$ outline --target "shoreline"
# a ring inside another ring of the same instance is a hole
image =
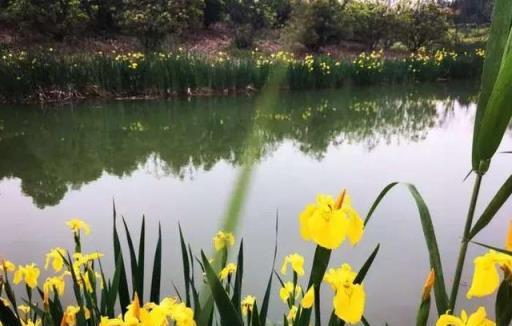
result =
[[[171,53],[131,53],[111,55],[99,54],[91,56],[58,56],[51,52],[34,54],[25,52],[0,54],[0,104],[59,104],[77,102],[91,99],[108,100],[144,100],[183,97],[198,97],[225,96],[242,94],[253,95],[262,89],[272,73],[279,69],[285,69],[285,77],[278,88],[285,90],[305,90],[338,89],[351,85],[365,86],[370,85],[389,85],[420,82],[439,82],[478,78],[482,69],[485,52],[479,48],[474,52],[458,53],[446,50],[413,53],[408,58],[387,58],[380,52],[363,53],[351,60],[322,55],[297,58],[290,52],[278,52],[267,56],[255,54],[249,57],[230,57],[223,52],[214,58],[200,57],[183,52]]]

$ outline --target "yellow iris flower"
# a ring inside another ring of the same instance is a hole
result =
[[[455,316],[447,314],[442,314],[436,323],[436,326],[493,326],[497,325],[491,320],[487,319],[487,315],[486,311],[484,307],[479,307],[476,312],[472,314],[468,317],[467,313],[463,309],[460,317]]]
[[[308,309],[312,307],[314,302],[315,297],[314,288],[312,285],[307,292],[306,292],[301,301],[301,306],[306,309]]]
[[[75,326],[76,324],[76,314],[80,311],[80,307],[76,306],[68,306],[65,311],[61,322],[61,326]]]
[[[51,291],[56,291],[56,293],[60,296],[64,295],[65,287],[65,282],[64,278],[65,274],[60,275],[62,276],[56,276],[47,278],[43,284],[44,302],[48,304],[49,295]]]
[[[232,233],[228,232],[219,231],[214,237],[213,239],[213,243],[216,250],[218,251],[224,248],[227,248],[234,245],[235,241],[235,239]]]
[[[292,306],[288,314],[287,315],[287,319],[289,324],[293,324],[294,320],[295,321],[298,310],[299,309],[295,306]]]
[[[141,307],[137,294],[132,302],[128,307],[123,319],[120,315],[120,317],[111,319],[107,317],[102,317],[101,319],[100,326],[124,326],[128,325],[147,326],[170,326],[169,319],[174,320],[176,326],[196,326],[194,319],[194,313],[192,309],[188,307],[183,303],[178,303],[174,298],[166,298],[161,301],[160,304],[148,303]]]
[[[16,268],[16,265],[10,261],[6,259],[3,259],[1,262],[0,267],[0,271],[4,271],[5,270],[7,272],[14,272]]]
[[[307,205],[303,212],[299,215],[300,225],[300,232],[303,239],[307,241],[312,241],[325,248],[330,249],[334,249],[340,246],[347,236],[352,245],[358,244],[364,232],[364,223],[357,211],[351,206],[351,200],[346,191],[342,191],[336,202],[330,195],[318,195],[315,203]]]
[[[9,301],[7,299],[0,297],[0,301],[5,307],[9,307],[10,305]]]
[[[52,267],[55,272],[60,272],[62,269],[64,265],[64,258],[67,254],[66,250],[63,248],[57,247],[59,248],[52,249],[47,255],[46,253],[45,269],[49,269],[48,268],[51,262],[52,266]]]
[[[242,300],[241,305],[242,312],[245,317],[247,314],[252,312],[254,304],[256,300],[255,296],[249,295]]]
[[[304,257],[298,254],[299,253],[295,253],[285,257],[283,264],[281,268],[281,273],[286,276],[288,265],[292,265],[291,266],[294,272],[296,272],[298,276],[303,276],[304,274],[304,267],[303,269],[304,261]]]
[[[20,305],[17,307],[20,312],[26,315],[27,314],[31,311],[29,310],[31,310],[29,306],[25,305]]]
[[[88,224],[81,220],[77,218],[74,218],[66,222],[66,224],[75,234],[79,234],[81,230],[87,235],[91,234],[90,233],[90,228]]]
[[[282,288],[280,290],[280,296],[281,300],[285,303],[287,303],[290,297],[294,294],[296,299],[299,297],[302,291],[301,287],[298,285],[294,286],[292,282],[286,282]]]
[[[334,311],[337,317],[348,323],[353,324],[360,322],[365,308],[365,293],[363,285],[353,283],[357,274],[352,270],[351,266],[347,264],[343,264],[340,268],[335,269],[331,269],[324,275],[324,281],[330,285],[336,293],[333,300]]]
[[[229,263],[221,270],[219,274],[220,280],[223,280],[227,278],[232,274],[236,272],[237,268],[236,264],[232,263]]]
[[[18,266],[18,268],[15,272],[13,281],[17,286],[23,279],[27,285],[28,286],[33,289],[37,287],[38,283],[38,279],[40,274],[40,270],[39,269],[36,265],[32,263],[33,264],[22,266]]]
[[[481,297],[489,295],[495,292],[499,286],[500,282],[500,276],[497,268],[498,266],[509,273],[512,273],[512,256],[504,253],[498,252],[494,250],[490,250],[485,254],[474,259],[474,271],[471,286],[467,293],[467,298],[477,297]],[[512,223],[509,227],[508,235],[505,244],[505,249],[512,252]]]

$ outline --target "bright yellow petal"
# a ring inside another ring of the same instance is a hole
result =
[[[436,323],[436,326],[465,326],[462,320],[459,318],[458,317],[446,314],[443,315],[442,314]]]
[[[486,255],[475,258],[474,263],[474,272],[471,286],[467,294],[468,299],[472,298],[473,296],[480,297],[486,296],[492,294],[498,288],[500,280],[498,272],[496,268],[496,262],[493,255],[490,253],[486,254]]]
[[[364,231],[364,223],[360,216],[353,208],[350,207],[343,209],[347,217],[348,221],[346,231],[348,237],[352,245],[357,244],[361,239],[363,235]]]
[[[507,237],[505,244],[505,249],[508,251],[512,251],[512,220],[509,224],[508,232]]]
[[[353,324],[360,322],[364,311],[365,303],[365,294],[363,286],[359,284],[356,284],[348,288],[339,288],[333,300],[333,304],[335,313],[338,317],[348,323]]]
[[[302,307],[306,309],[307,309],[311,308],[314,302],[315,295],[313,286],[310,287],[310,288],[305,294],[301,302]]]
[[[476,312],[471,315],[468,320],[466,324],[468,326],[489,326],[494,325],[496,324],[488,319],[487,320],[487,315],[486,311],[484,307],[479,307]]]

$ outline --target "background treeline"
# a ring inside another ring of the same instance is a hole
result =
[[[484,23],[489,20],[490,0],[429,1],[405,0],[243,0],[0,0],[0,23],[14,27],[20,34],[41,33],[56,41],[61,41],[69,37],[97,36],[106,37],[117,35],[135,36],[145,48],[152,49],[165,47],[169,40],[186,36],[188,31],[207,29],[216,24],[223,24],[231,28],[233,35],[233,47],[248,48],[252,46],[255,39],[272,35],[289,49],[315,51],[324,46],[335,45],[345,42],[354,42],[367,49],[388,48],[399,45],[410,50],[415,50],[424,46],[445,46],[454,39],[454,24],[460,22]]]

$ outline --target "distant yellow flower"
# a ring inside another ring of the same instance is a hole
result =
[[[298,310],[299,309],[295,306],[292,306],[287,316],[288,323],[291,324],[295,321]]]
[[[13,279],[14,284],[18,285],[23,279],[27,285],[31,288],[33,289],[37,287],[39,275],[40,275],[40,271],[38,267],[34,264],[32,263],[33,264],[23,266],[19,266],[14,275],[14,281]]]
[[[220,280],[223,280],[227,278],[232,274],[236,272],[237,268],[236,264],[232,263],[229,263],[221,270],[219,274]]]
[[[56,276],[47,278],[43,284],[44,302],[48,303],[49,296],[51,291],[56,291],[59,296],[63,296],[65,289],[65,282],[64,277],[65,273],[60,276]]]
[[[337,317],[348,323],[353,324],[360,322],[364,311],[365,303],[365,292],[362,285],[353,283],[357,274],[352,270],[351,266],[347,264],[343,264],[340,268],[335,269],[331,269],[325,274],[324,279],[333,289],[335,291],[335,295],[333,301],[334,310]]]
[[[25,305],[18,305],[18,307],[17,307],[19,311],[25,315],[29,313],[31,309],[29,306]]]
[[[0,301],[5,307],[9,307],[10,305],[9,301],[7,299],[0,297]]]
[[[312,241],[325,248],[332,249],[338,248],[347,236],[353,246],[360,241],[364,231],[364,224],[358,213],[352,208],[350,197],[344,190],[335,202],[330,195],[318,195],[314,204],[308,205],[300,215],[300,232],[303,239]]]
[[[298,285],[294,286],[292,282],[286,282],[282,288],[280,290],[280,297],[283,302],[286,303],[288,302],[289,298],[295,295],[295,299],[297,299],[300,295],[302,291],[301,287]]]
[[[235,241],[235,239],[232,233],[220,231],[214,236],[213,241],[214,246],[217,251],[223,249],[223,248],[227,248],[234,245]]]
[[[61,322],[61,326],[75,326],[76,324],[76,314],[80,311],[80,307],[76,306],[68,306],[65,311]]]
[[[86,288],[87,292],[92,293],[94,289],[93,290],[93,286],[89,276],[89,274],[90,273],[86,272],[82,274],[81,277],[83,280],[84,286],[85,284],[85,290]]]
[[[441,315],[437,322],[436,321],[436,326],[493,326],[497,325],[492,321],[487,319],[487,315],[486,311],[484,307],[479,307],[476,312],[472,314],[468,317],[467,313],[463,309],[460,318],[456,316],[445,314]]]
[[[60,272],[62,269],[64,265],[64,258],[62,257],[65,257],[67,253],[65,249],[63,248],[57,247],[59,248],[52,249],[46,256],[45,269],[48,269],[50,262],[52,263],[52,268],[53,268],[55,272]]]
[[[90,228],[88,224],[81,220],[76,218],[74,218],[66,222],[66,224],[75,234],[79,234],[82,229],[86,235],[90,234]]]
[[[100,320],[100,322],[99,326],[123,326],[125,325],[124,321],[120,318],[111,318],[103,316],[102,316]]]
[[[37,319],[35,322],[31,320],[29,320],[25,321],[21,320],[21,325],[24,326],[40,326],[42,323],[40,319]]]
[[[314,286],[311,286],[307,292],[305,294],[302,300],[301,299],[301,304],[303,308],[308,309],[312,307],[314,302],[315,296],[314,290]]]
[[[183,303],[179,303],[174,306],[171,312],[171,316],[174,321],[176,322],[176,326],[196,326],[196,323],[194,319],[194,311]]]
[[[241,307],[243,315],[247,315],[247,314],[252,312],[254,304],[256,300],[257,299],[253,296],[249,295],[243,299],[241,303]]]
[[[3,259],[0,263],[0,271],[4,271],[5,270],[7,272],[14,272],[16,268],[15,264],[10,261],[6,259]]]
[[[285,275],[286,275],[287,271],[288,263],[292,266],[293,271],[297,273],[297,275],[302,276],[304,275],[304,267],[303,269],[304,261],[304,257],[298,254],[299,253],[295,253],[285,257],[283,264],[281,268],[281,273]]]

